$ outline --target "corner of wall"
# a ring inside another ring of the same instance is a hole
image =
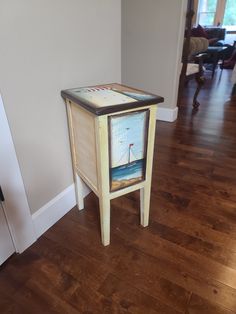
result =
[[[67,213],[76,205],[75,188],[74,183],[64,190],[54,198],[42,207],[35,212],[32,216],[32,218],[34,225],[37,238],[38,238],[51,227]],[[84,183],[83,190],[83,196],[85,197],[91,192]]]

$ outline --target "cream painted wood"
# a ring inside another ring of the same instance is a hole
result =
[[[75,170],[76,172],[80,177],[85,184],[98,196],[99,196],[98,188],[94,186],[82,172],[77,168]]]
[[[74,135],[75,149],[75,165],[87,178],[96,188],[98,184],[97,181],[96,149],[95,126],[95,121],[94,116],[87,111],[72,102],[71,103],[72,127],[73,137]]]
[[[77,198],[78,204],[77,202],[78,208],[80,210],[84,209],[84,204],[83,189],[83,185],[81,177],[76,173],[76,180],[77,192],[76,190],[77,194]]]
[[[101,233],[102,244],[105,246],[110,244],[110,200],[136,190],[140,190],[140,222],[144,227],[148,225],[149,219],[149,212],[151,184],[153,155],[155,132],[157,106],[153,105],[149,106],[145,106],[140,109],[136,108],[99,116],[94,115],[71,101],[67,100],[67,107],[71,147],[73,166],[74,177],[76,189],[77,205],[81,210],[84,206],[82,191],[82,182],[85,182],[98,197],[99,202]],[[144,109],[149,110],[148,140],[147,145],[146,176],[145,180],[114,192],[110,192],[109,143],[108,117],[113,115],[122,114],[139,111]]]
[[[127,187],[110,193],[110,199],[113,199],[121,196],[132,192],[140,189],[144,187],[145,181],[140,181],[142,182],[138,182],[138,183]]]
[[[103,245],[105,246],[110,244],[110,197],[109,166],[109,155],[108,132],[108,115],[100,116],[95,118],[96,124],[96,136],[97,158],[98,179],[99,183],[98,187],[99,193],[99,202],[100,214],[101,236]]]
[[[153,162],[154,144],[155,139],[156,119],[156,115],[157,107],[153,105],[150,109],[149,123],[148,134],[147,157],[146,164],[146,180],[143,188],[141,188],[140,193],[140,221],[141,225],[145,227],[148,226],[149,222],[150,200],[151,191],[152,169]]]
[[[73,173],[75,188],[76,203],[78,208],[79,208],[79,205],[80,191],[78,190],[76,172],[76,161],[75,146],[75,142],[73,130],[72,115],[71,106],[71,102],[68,100],[66,100],[67,117],[68,121],[69,134],[71,153],[72,163]]]
[[[99,199],[100,220],[101,232],[102,245],[106,246],[110,244],[110,201],[109,197],[104,196],[100,196]]]
[[[84,209],[83,190],[83,180],[93,191],[97,189],[91,181],[90,183],[89,175],[85,176],[83,170],[77,169],[80,164],[78,161],[78,153],[80,156],[81,147],[79,147],[80,142],[80,138],[84,135],[83,129],[80,136],[78,133],[81,129],[80,121],[76,121],[78,120],[77,116],[82,116],[88,112],[81,110],[77,111],[78,106],[70,101],[66,100],[67,115],[68,119],[69,132],[71,151],[73,170],[73,172],[75,187],[76,203],[79,210]],[[89,160],[89,156],[82,152],[81,156],[85,158],[82,164],[81,168],[83,169],[83,165],[85,165],[85,171],[88,167],[86,164],[86,159]],[[92,121],[90,114],[88,120]],[[93,129],[93,137],[94,135],[94,127]],[[96,186],[97,184],[97,178],[96,180]],[[83,177],[81,176],[83,172]],[[85,145],[81,145],[82,147]],[[94,122],[91,123],[94,124]]]
[[[8,259],[15,251],[15,249],[8,225],[4,210],[4,209],[1,202],[0,203],[0,265]]]

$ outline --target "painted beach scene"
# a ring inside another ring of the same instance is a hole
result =
[[[114,106],[120,104],[133,103],[139,101],[145,101],[150,100],[156,98],[156,96],[147,94],[129,88],[123,87],[125,86],[114,84],[104,86],[86,87],[73,89],[69,90],[70,94],[82,101],[85,101],[90,104],[94,106],[99,108],[109,106]]]
[[[144,180],[145,176],[146,155],[147,135],[147,126],[148,110],[144,111],[140,111],[128,114],[118,115],[109,117],[110,135],[110,185],[111,191],[118,190]]]

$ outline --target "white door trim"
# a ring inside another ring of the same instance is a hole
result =
[[[0,184],[2,188],[5,199],[5,212],[14,243],[17,252],[21,253],[28,247],[36,241],[36,237],[31,215],[21,174],[14,145],[11,134],[1,95],[0,96]]]
[[[2,205],[2,203],[0,200],[0,249],[0,265],[2,265],[5,261],[8,258],[16,251],[14,246],[12,238],[10,232],[7,220],[5,216],[5,211]]]

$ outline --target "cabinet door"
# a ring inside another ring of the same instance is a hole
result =
[[[15,249],[12,240],[11,235],[9,230],[8,225],[4,211],[1,201],[0,202],[0,265],[15,252]]]
[[[118,190],[145,180],[147,144],[149,110],[141,110],[139,111],[114,115],[109,117],[110,163],[110,187],[111,191]]]

